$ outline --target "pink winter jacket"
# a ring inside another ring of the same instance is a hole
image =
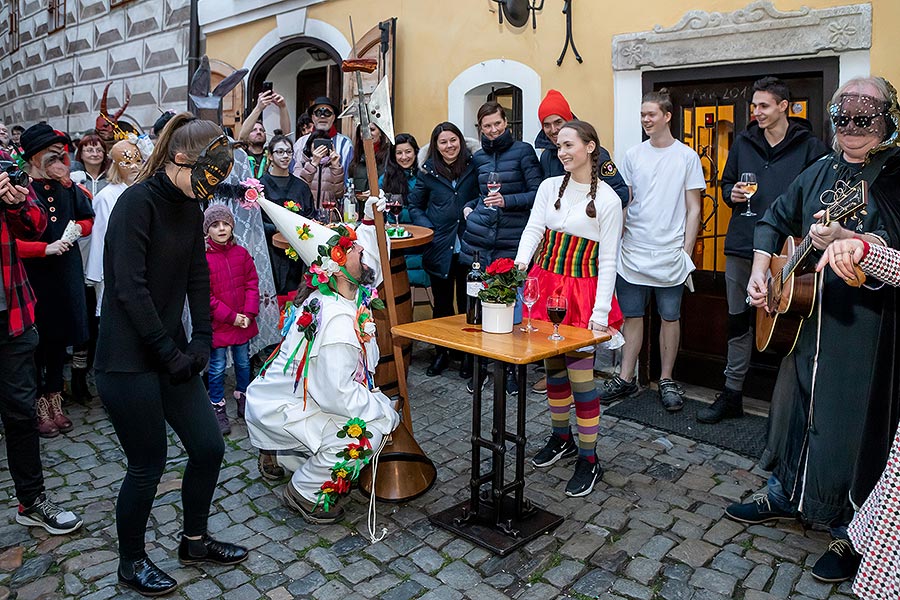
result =
[[[233,239],[223,246],[207,238],[206,255],[210,273],[210,309],[213,333],[213,347],[218,348],[243,344],[258,334],[258,327],[255,320],[258,314],[260,303],[257,272],[252,258],[246,249],[235,243]],[[238,313],[242,313],[251,318],[251,324],[245,329],[235,326],[234,322]]]
[[[332,165],[330,161],[318,164],[302,151],[300,162],[295,165],[293,174],[302,179],[309,185],[312,195],[314,205],[317,210],[322,207],[322,202],[328,200],[337,202],[341,200],[345,192],[345,176],[343,168],[339,162],[337,166]]]

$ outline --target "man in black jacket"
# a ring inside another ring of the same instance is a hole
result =
[[[713,405],[698,411],[697,420],[706,423],[716,423],[723,419],[742,416],[742,387],[750,364],[753,342],[751,326],[752,311],[746,300],[746,293],[753,257],[753,233],[757,220],[764,214],[771,204],[807,166],[829,151],[824,143],[814,136],[807,120],[788,116],[790,90],[784,82],[774,77],[764,77],[753,84],[753,121],[736,138],[728,156],[722,178],[723,198],[732,211],[725,242],[726,266],[726,294],[729,312],[727,361],[724,388]],[[740,181],[743,173],[755,173],[758,186],[756,193],[751,192]],[[752,195],[752,216],[743,215]]]
[[[558,157],[556,142],[559,131],[568,121],[577,120],[564,96],[558,90],[550,89],[539,106],[538,115],[541,122],[542,130],[535,138],[535,148],[542,150],[540,161],[544,179],[552,177],[565,175],[566,171]],[[628,187],[606,149],[601,146],[598,150],[600,167],[599,178],[612,188],[621,199],[623,207],[628,204],[629,196]]]

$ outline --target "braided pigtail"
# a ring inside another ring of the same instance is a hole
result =
[[[593,153],[591,157],[591,167],[590,200],[586,207],[586,215],[591,219],[596,218],[596,211],[594,202],[596,198],[597,187],[598,183],[598,175],[599,169],[598,165],[599,153],[595,148],[596,160]]]
[[[568,183],[571,176],[570,172],[566,172],[562,182],[558,193],[558,197],[554,205],[555,209],[558,210],[561,208],[561,199],[563,195]]]

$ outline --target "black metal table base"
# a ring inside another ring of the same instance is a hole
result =
[[[428,517],[431,523],[454,533],[461,537],[502,557],[561,524],[565,518],[533,506],[530,511],[525,511],[522,518],[509,518],[499,526],[494,526],[494,510],[490,502],[482,501],[476,514],[471,512],[468,500]],[[501,510],[504,515],[515,515],[514,499],[505,496]]]
[[[526,442],[525,429],[526,365],[515,365],[518,388],[515,432],[507,431],[506,416],[506,364],[498,361],[494,363],[494,381],[491,438],[482,437],[482,398],[480,385],[474,385],[472,413],[472,441],[470,499],[429,517],[432,523],[503,556],[562,523],[562,517],[536,507],[524,497],[525,446]],[[505,481],[507,443],[514,447],[514,478],[509,482]],[[490,450],[491,467],[482,474],[481,450]],[[482,359],[476,357],[474,368],[474,382],[481,382]]]

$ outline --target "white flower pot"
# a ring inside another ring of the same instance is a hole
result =
[[[513,326],[515,304],[503,304],[482,302],[482,331],[488,333],[496,333],[503,334],[512,332]]]

